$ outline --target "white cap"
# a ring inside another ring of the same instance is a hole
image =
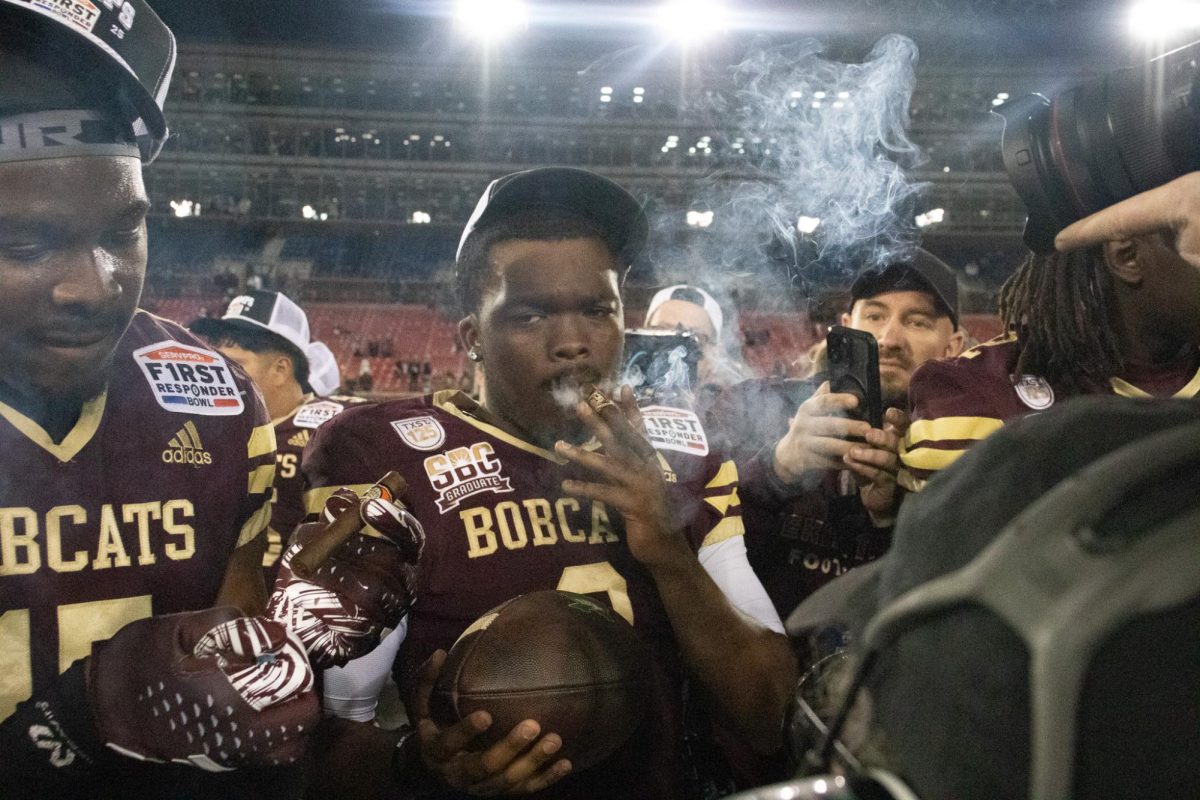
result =
[[[333,353],[327,345],[319,341],[315,341],[310,343],[306,349],[306,356],[309,362],[309,383],[316,395],[321,396],[327,396],[335,392],[341,384],[341,375],[339,366]]]
[[[271,291],[255,290],[231,299],[221,321],[248,323],[265,329],[283,338],[305,353],[310,343],[310,330],[306,314],[300,307],[284,294]]]
[[[684,284],[677,284],[658,291],[652,298],[647,309],[646,316],[647,321],[659,307],[671,300],[677,300],[689,302],[702,308],[710,318],[718,340],[721,338],[723,318],[723,313],[718,303],[708,292],[700,288]]]

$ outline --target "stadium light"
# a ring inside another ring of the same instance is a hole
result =
[[[168,204],[172,210],[175,217],[180,218],[185,218],[195,216],[199,216],[201,212],[201,206],[189,199],[185,199],[178,201],[173,200]]]
[[[1132,5],[1129,14],[1129,23],[1132,33],[1139,38],[1147,40],[1159,40],[1174,36],[1187,29],[1200,29],[1200,3],[1193,0],[1145,0]]]
[[[312,219],[317,217],[317,213],[313,207],[313,206],[307,204],[302,207],[301,212],[303,219]]]
[[[412,214],[410,219],[413,224],[427,224],[431,223],[432,219],[431,215],[427,212],[423,211],[414,211]]]
[[[657,10],[657,17],[658,26],[668,38],[685,43],[698,43],[728,27],[728,13],[724,6],[716,0],[671,0]]]
[[[918,215],[915,219],[916,225],[920,228],[926,227],[943,222],[945,218],[945,210],[942,208],[935,208],[923,214]]]
[[[714,218],[714,212],[710,210],[706,211],[689,210],[686,215],[686,222],[691,227],[707,228],[711,226]]]
[[[802,215],[798,219],[796,225],[797,229],[801,234],[808,235],[814,233],[821,223],[821,219]]]
[[[502,38],[528,26],[529,6],[521,0],[458,0],[456,10],[456,19],[463,29],[476,38],[487,40],[494,40]]]

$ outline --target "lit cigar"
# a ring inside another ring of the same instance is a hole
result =
[[[303,579],[309,579],[318,567],[322,565],[336,549],[365,526],[360,511],[362,502],[376,498],[400,504],[397,498],[403,495],[408,487],[405,479],[397,472],[389,471],[365,493],[359,502],[344,509],[315,537],[301,548],[291,559],[290,566],[293,573]]]
[[[584,386],[583,389],[586,394],[585,400],[592,410],[603,417],[605,412],[616,407],[615,403],[610,399],[599,389],[594,386],[589,384]]]

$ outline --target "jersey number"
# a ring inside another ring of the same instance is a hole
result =
[[[59,636],[59,672],[65,671],[75,660],[90,655],[92,642],[108,639],[128,623],[152,615],[151,595],[134,596],[58,606],[57,613]],[[31,696],[33,688],[33,670],[31,660],[31,641],[30,613],[28,609],[17,609],[0,613],[0,721],[8,717],[20,702]]]
[[[626,579],[608,562],[599,562],[591,564],[565,567],[556,589],[581,594],[606,593],[612,609],[632,625],[635,621]]]

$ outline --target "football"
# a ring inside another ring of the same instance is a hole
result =
[[[520,595],[489,611],[467,628],[451,649],[434,688],[429,712],[439,725],[449,725],[480,709],[492,715],[494,724],[474,741],[473,747],[483,749],[502,739],[515,725],[528,718],[538,721],[544,733],[558,733],[564,744],[558,756],[570,759],[575,772],[599,763],[621,746],[639,725],[650,691],[650,653],[628,622],[607,607],[584,595],[552,590]]]

